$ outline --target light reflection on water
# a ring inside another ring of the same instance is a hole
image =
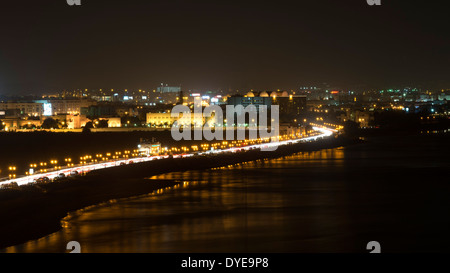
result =
[[[420,157],[411,157],[409,150],[397,151],[386,158],[388,152],[375,149],[338,148],[312,152],[306,152],[275,160],[260,160],[212,170],[179,172],[155,176],[149,179],[166,179],[184,181],[180,184],[148,195],[93,207],[68,218],[66,227],[58,232],[35,241],[6,249],[6,252],[66,252],[65,247],[68,241],[79,241],[83,252],[284,252],[325,252],[364,251],[365,243],[377,236],[387,236],[385,240],[400,235],[386,234],[386,228],[395,225],[399,214],[392,207],[403,192],[397,191],[391,194],[377,176],[371,177],[369,173],[386,169],[391,176],[391,169],[442,165],[442,161],[432,161],[424,165]],[[402,243],[407,239],[399,238]]]

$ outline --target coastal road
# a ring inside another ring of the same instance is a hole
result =
[[[46,177],[52,180],[62,173],[65,176],[69,176],[75,172],[81,174],[95,170],[114,167],[126,164],[131,164],[163,159],[169,157],[168,155],[150,156],[133,158],[129,159],[111,160],[93,164],[85,164],[57,170],[50,170],[49,172],[30,175],[4,181],[0,182],[0,186],[15,182],[19,186],[31,183],[40,178]],[[198,153],[199,155],[208,154],[215,154],[240,151],[241,149],[248,150],[257,148],[266,149],[272,149],[282,145],[293,144],[301,142],[308,142],[331,136],[337,130],[319,127],[313,127],[314,130],[320,132],[319,135],[308,137],[281,141],[277,141],[246,146],[242,147],[236,147],[225,149],[211,150]],[[175,158],[195,156],[193,154],[177,154],[172,156]]]

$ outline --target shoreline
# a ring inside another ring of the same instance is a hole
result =
[[[173,172],[208,169],[262,159],[273,159],[297,153],[338,147],[358,143],[358,141],[341,138],[328,138],[314,142],[281,146],[274,152],[265,152],[254,150],[233,154],[222,154],[211,156],[199,156],[186,158],[168,159],[146,162],[93,171],[85,176],[70,178],[61,181],[41,185],[25,186],[18,190],[9,190],[0,193],[1,200],[0,204],[1,208],[0,215],[2,222],[0,226],[0,250],[41,238],[58,231],[62,228],[61,221],[70,214],[84,208],[113,200],[147,194],[159,189],[176,185],[180,182],[161,180],[149,180],[148,177],[155,175]]]

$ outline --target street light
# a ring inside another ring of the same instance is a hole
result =
[[[73,167],[73,164],[71,164],[72,159],[70,158],[65,158],[65,161],[68,167],[70,167],[72,165]]]
[[[14,166],[10,166],[9,169],[10,173],[9,175],[9,179],[13,179],[16,178],[16,173],[15,175],[16,167]]]

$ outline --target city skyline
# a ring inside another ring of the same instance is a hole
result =
[[[274,3],[251,1],[243,3],[217,1],[213,3],[205,1],[83,1],[81,6],[70,6],[63,0],[33,2],[26,5],[15,2],[2,5],[1,15],[3,42],[0,46],[0,95],[25,95],[83,88],[148,89],[164,81],[187,89],[214,90],[244,89],[293,90],[306,83],[329,82],[337,86],[436,85],[442,87],[450,83],[446,79],[449,69],[446,64],[449,58],[448,48],[450,39],[444,34],[449,25],[444,16],[445,9],[438,7],[443,4],[425,5],[403,1],[382,2],[382,6],[370,6],[364,1],[315,1],[291,2],[285,1]]]
[[[300,253],[401,253],[446,252],[450,241],[450,205],[448,180],[450,141],[450,46],[449,23],[445,1],[367,0],[228,1],[220,0],[40,0],[36,1],[4,1],[0,9],[0,212],[0,254],[7,253],[147,253],[146,267],[161,266],[170,272],[182,269],[279,270],[281,265],[287,265],[287,271],[313,259]],[[312,265],[331,264],[334,268],[341,263],[322,262]]]

